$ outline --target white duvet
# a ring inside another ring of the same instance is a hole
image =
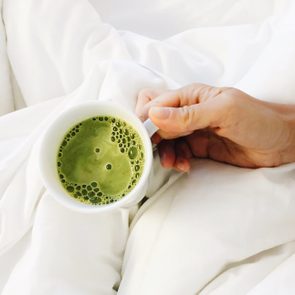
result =
[[[147,87],[174,88],[196,81],[210,84],[237,87],[258,98],[265,100],[290,103],[295,102],[295,3],[291,0],[214,0],[107,1],[65,0],[3,0],[2,12],[5,26],[0,21],[0,114],[7,114],[0,117],[0,289],[2,295],[107,295],[111,294],[130,295],[256,294],[295,294],[295,169],[295,163],[275,168],[249,170],[204,160],[195,160],[191,173],[184,175],[162,169],[155,153],[153,174],[148,193],[149,200],[141,207],[94,215],[77,213],[61,206],[48,195],[39,178],[38,165],[38,143],[43,131],[64,109],[78,101],[93,99],[114,100],[133,110],[139,90]],[[24,104],[28,107],[13,112]]]

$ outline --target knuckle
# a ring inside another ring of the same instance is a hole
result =
[[[158,96],[166,92],[168,93],[170,91],[166,89],[154,88],[142,88],[138,93],[138,97],[146,100],[147,97],[149,100],[153,100],[154,99]]]
[[[212,93],[212,87],[208,86],[204,86],[206,85],[202,86],[199,90],[199,97],[201,102],[205,101],[209,99],[213,96]]]
[[[199,96],[205,95],[208,90],[211,87],[205,84],[199,83],[194,83],[192,89],[191,87],[192,94],[194,97]]]
[[[194,90],[199,89],[206,86],[208,87],[208,85],[202,83],[198,83],[196,82],[194,83],[193,83],[189,85],[188,84],[189,89],[190,89]]]
[[[178,91],[180,100],[180,106],[190,105],[194,103],[196,103],[197,98],[198,99],[200,91],[204,86],[206,86],[205,84],[197,83],[193,83],[179,89]]]
[[[220,95],[223,91],[224,90],[220,87],[212,87],[209,89],[210,93],[209,95],[212,97],[216,97]]]
[[[146,113],[140,112],[138,112],[136,113],[138,117],[142,122],[146,120],[148,116]]]
[[[150,88],[144,88],[140,90],[138,94],[138,96],[139,98],[144,97],[149,97],[152,92],[152,89]]]
[[[193,130],[193,126],[196,118],[195,111],[194,113],[193,109],[188,106],[185,106],[181,108],[181,115],[180,113],[182,125],[183,131],[191,131]]]
[[[208,100],[209,99],[216,97],[221,94],[222,91],[221,88],[217,87],[210,86],[205,84],[197,84],[198,86],[193,89],[192,95],[196,101],[196,98],[198,98],[199,102],[204,102]]]
[[[223,87],[219,88],[221,89],[223,93],[230,94],[235,94],[238,90],[236,88],[232,87]]]

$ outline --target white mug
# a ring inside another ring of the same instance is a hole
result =
[[[60,203],[69,208],[82,212],[101,212],[111,210],[117,208],[127,208],[139,202],[144,197],[147,190],[152,164],[153,155],[152,146],[150,138],[158,129],[149,119],[143,123],[131,112],[120,105],[109,101],[87,101],[76,105],[65,110],[48,128],[44,133],[40,143],[39,158],[39,165],[41,177],[45,186],[51,195]],[[110,204],[100,205],[92,205],[84,203],[70,196],[62,184],[58,175],[57,162],[57,156],[60,145],[70,128],[82,121],[96,116],[111,116],[119,118],[123,120],[133,127],[139,135],[142,141],[144,149],[144,167],[140,178],[134,188],[119,200]]]

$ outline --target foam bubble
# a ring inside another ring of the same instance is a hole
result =
[[[73,192],[74,191],[74,187],[72,186],[68,186],[67,189],[68,192]]]
[[[137,148],[135,147],[131,147],[128,152],[128,155],[131,160],[135,159],[137,156]]]
[[[91,198],[90,200],[93,204],[97,204],[99,202],[98,199],[99,198]]]
[[[98,181],[89,181],[89,183],[79,184],[75,183],[75,184],[68,182],[61,173],[63,170],[62,159],[67,141],[71,141],[73,138],[79,131],[79,127],[83,125],[81,132],[84,132],[84,128],[88,128],[86,120],[76,125],[66,135],[59,149],[57,164],[59,176],[63,185],[72,197],[76,198],[82,202],[94,205],[99,204],[99,205],[108,204],[119,200],[127,194],[137,183],[142,171],[143,158],[142,147],[140,142],[140,138],[133,128],[120,119],[110,117],[99,116],[88,119],[91,120],[92,128],[100,124],[99,121],[108,121],[111,133],[110,136],[110,140],[118,145],[120,153],[126,153],[128,157],[131,168],[131,177],[127,188],[117,195],[113,196],[105,195],[101,189]],[[104,166],[106,170],[110,170],[113,168],[112,163],[108,163]],[[101,149],[97,146],[92,147],[94,153],[100,153]],[[92,122],[96,120],[96,123]]]
[[[107,165],[105,166],[107,170],[111,170],[112,168],[112,164],[111,163],[107,163],[109,164],[105,164]]]

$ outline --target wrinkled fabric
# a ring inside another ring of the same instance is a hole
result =
[[[1,115],[5,114],[14,110],[14,106],[13,93],[11,82],[11,75],[9,66],[9,62],[7,57],[6,46],[6,34],[2,18],[1,16],[0,21],[0,115]],[[0,11],[2,11],[2,0],[0,2]]]
[[[140,208],[122,209],[110,213],[91,215],[78,213],[62,207],[48,194],[39,177],[38,164],[38,147],[44,131],[56,117],[74,103],[92,99],[116,101],[133,111],[138,93],[142,88],[175,88],[193,82],[237,87],[260,99],[275,102],[290,103],[294,102],[295,42],[294,25],[295,7],[293,1],[244,1],[220,0],[211,5],[206,1],[175,1],[139,2],[132,7],[115,0],[107,2],[95,1],[4,0],[3,13],[7,43],[1,43],[5,49],[26,108],[13,112],[11,107],[6,108],[0,122],[0,289],[3,295],[102,294],[138,295],[219,294],[293,294],[295,290],[291,277],[294,267],[295,211],[295,164],[289,164],[277,168],[243,169],[206,160],[194,161],[191,173],[184,175],[161,168],[158,156],[155,152],[152,175],[147,194],[149,198]],[[11,104],[11,96],[1,96],[0,101]]]

